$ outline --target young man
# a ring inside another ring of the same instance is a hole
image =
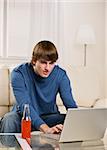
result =
[[[58,55],[57,50],[54,44],[49,41],[41,41],[35,46],[33,50],[31,63],[26,63],[21,65],[14,69],[11,75],[11,81],[13,89],[14,94],[16,99],[16,103],[14,107],[13,108],[12,112],[7,113],[2,119],[1,124],[1,132],[20,132],[21,130],[21,120],[23,112],[24,104],[29,104],[30,108],[30,112],[32,124],[32,130],[39,130],[44,132],[45,133],[58,133],[62,131],[64,119],[65,119],[65,115],[60,113],[56,104],[56,99],[57,93],[59,93],[63,102],[64,106],[65,104],[66,109],[71,108],[76,108],[77,106],[73,98],[69,79],[65,71],[55,64],[58,58]]]

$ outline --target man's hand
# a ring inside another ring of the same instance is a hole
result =
[[[63,127],[63,125],[61,124],[56,125],[52,127],[51,128],[46,125],[47,124],[42,124],[40,127],[40,131],[44,132],[45,133],[53,134],[56,133],[60,133],[62,131]]]
[[[46,133],[53,133],[51,134],[56,133],[60,133],[62,131],[63,125],[61,124],[57,124],[59,125],[56,125],[48,129]]]

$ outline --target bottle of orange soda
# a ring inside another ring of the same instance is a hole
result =
[[[24,107],[23,115],[21,123],[21,128],[22,138],[27,139],[27,138],[31,138],[31,122],[30,113],[29,104],[25,104]]]

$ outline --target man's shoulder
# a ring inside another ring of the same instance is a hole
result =
[[[66,72],[65,69],[64,69],[58,65],[56,65],[55,68],[56,72],[55,70],[56,74],[56,76],[62,78],[64,76],[66,76]]]
[[[29,65],[29,63],[28,62],[20,64],[13,69],[13,71],[20,71],[26,69]]]
[[[18,73],[23,74],[27,74],[28,71],[30,67],[30,63],[27,62],[25,63],[20,64],[17,66],[12,70],[11,75],[15,75],[16,73],[20,74]]]
[[[61,67],[58,65],[55,66],[55,67],[58,72],[62,74],[65,74],[66,73],[65,69]]]

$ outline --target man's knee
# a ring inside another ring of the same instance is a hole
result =
[[[8,112],[10,113],[6,113],[2,119],[1,122],[6,123],[4,124],[8,123],[11,123],[16,121],[20,119],[18,114],[15,112]]]
[[[19,116],[17,112],[8,112],[10,113],[6,113],[3,118],[4,119],[9,120],[7,119],[12,120],[13,120],[17,118],[19,118]]]
[[[20,126],[21,118],[19,114],[15,112],[10,112],[6,114],[5,114],[3,118],[1,120],[1,124],[0,122],[1,130],[0,128],[1,132],[20,132]]]

